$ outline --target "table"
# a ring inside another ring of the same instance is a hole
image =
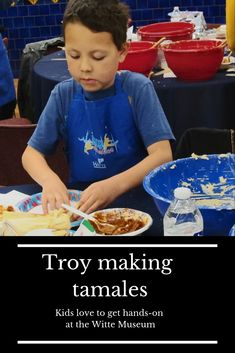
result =
[[[152,197],[148,195],[145,191],[142,186],[140,186],[122,195],[107,207],[113,208],[120,207],[126,207],[135,209],[143,211],[148,213],[153,217],[153,222],[152,227],[142,234],[149,236],[159,236],[163,235],[163,220],[161,215],[156,207]],[[4,194],[13,190],[15,190],[27,194],[31,195],[36,193],[41,192],[41,187],[37,184],[29,184],[25,185],[19,185],[4,187],[0,187],[0,193]],[[69,186],[69,188],[80,190],[83,190],[89,185],[85,183],[77,183],[79,184]]]
[[[226,76],[226,71],[221,71],[216,74],[214,78],[208,81],[190,82],[181,81],[174,78],[163,78],[163,76],[157,76],[153,77],[152,81],[166,115],[177,140],[187,128],[202,127],[222,129],[230,129],[235,127],[235,77],[231,76]]]
[[[225,75],[225,71],[221,71],[216,74],[214,78],[208,81],[204,81],[187,83],[174,78],[165,78],[161,75],[152,78],[153,84],[177,140],[187,128],[198,127],[219,128],[223,129],[235,127],[235,77],[230,77]],[[36,123],[48,99],[51,91],[57,83],[71,77],[68,71],[64,50],[62,50],[43,57],[34,65],[32,77],[32,93],[35,109]]]

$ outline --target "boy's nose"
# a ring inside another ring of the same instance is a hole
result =
[[[89,60],[85,59],[81,59],[80,62],[80,70],[84,72],[87,71],[91,71],[91,66],[89,62]]]

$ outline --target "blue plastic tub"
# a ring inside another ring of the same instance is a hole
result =
[[[165,164],[153,170],[144,178],[143,185],[146,192],[152,196],[157,207],[161,214],[164,215],[173,197],[173,192],[176,187],[183,186],[189,187],[194,195],[195,199],[202,199],[202,204],[198,206],[202,214],[204,222],[204,235],[228,235],[231,228],[235,222],[235,154],[222,154],[220,155],[212,155],[198,156],[176,160]],[[205,199],[217,198],[220,204],[212,206],[207,204]],[[210,196],[211,190],[218,195],[214,196]]]

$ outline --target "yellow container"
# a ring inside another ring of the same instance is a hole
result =
[[[226,33],[227,41],[229,49],[231,49],[235,54],[235,0],[226,0]]]

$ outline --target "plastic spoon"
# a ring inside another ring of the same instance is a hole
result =
[[[83,218],[86,219],[90,220],[95,223],[99,231],[100,232],[105,234],[106,233],[111,233],[114,231],[115,227],[114,225],[107,223],[103,223],[98,220],[94,217],[79,210],[66,204],[61,204],[62,207],[67,210],[73,213],[78,215]]]
[[[97,222],[97,220],[92,216],[88,214],[81,211],[80,210],[66,204],[61,204],[62,207],[67,210],[75,214],[76,214],[85,219],[92,220],[93,222]]]

